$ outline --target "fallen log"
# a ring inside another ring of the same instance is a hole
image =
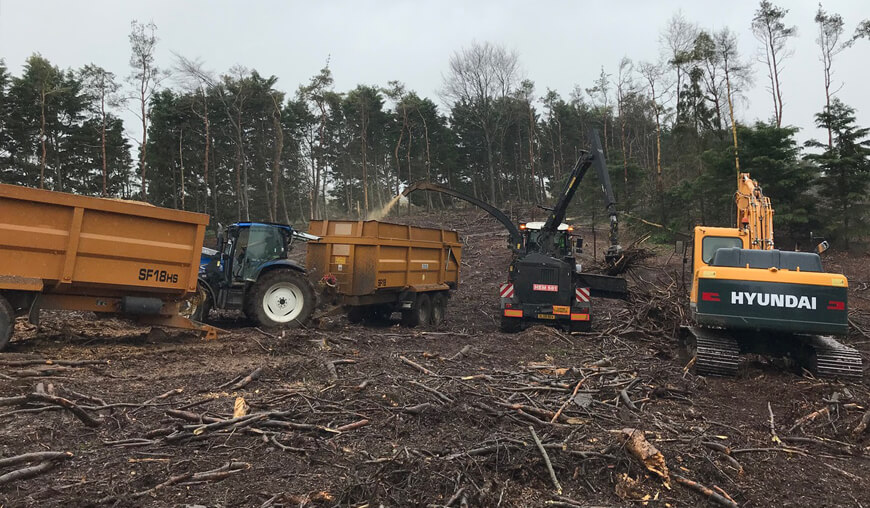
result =
[[[357,429],[367,425],[371,422],[367,419],[363,419],[358,421],[335,428],[336,431],[343,432]]]
[[[31,393],[26,396],[27,402],[41,402],[60,406],[68,410],[88,427],[96,427],[100,425],[100,421],[92,417],[83,409],[70,400],[64,398],[43,393]]]
[[[237,390],[242,388],[246,386],[253,381],[259,378],[263,371],[263,367],[258,367],[248,375],[244,377],[239,381],[230,387],[231,390]]]
[[[50,460],[68,459],[74,455],[70,452],[65,452],[45,451],[43,452],[37,452],[27,453],[11,457],[8,457],[0,459],[0,467],[7,467],[24,463],[38,462]]]
[[[538,449],[543,457],[544,461],[557,494],[562,495],[562,487],[557,478],[548,454],[542,443],[536,433],[533,426],[528,426],[529,430]]]
[[[859,423],[852,432],[856,436],[857,436],[865,432],[870,424],[870,410],[867,410],[862,417]]]
[[[14,481],[32,478],[48,471],[57,466],[61,461],[70,459],[74,455],[70,452],[33,452],[3,459],[0,459],[0,467],[5,467],[18,464],[34,462],[40,460],[39,464],[15,470],[7,473],[0,476],[0,486]]]
[[[706,496],[712,501],[729,508],[737,508],[738,504],[732,500],[713,490],[703,485],[676,474],[671,475],[678,483]]]
[[[418,370],[424,374],[431,376],[437,376],[437,374],[425,367],[411,360],[404,356],[398,356],[402,362]]]
[[[40,359],[34,359],[32,360],[0,360],[0,365],[11,367],[19,367],[39,365],[53,365],[70,367],[74,367],[90,365],[105,365],[109,363],[107,360],[62,360]]]
[[[24,468],[13,471],[0,476],[0,486],[14,481],[28,479],[49,471],[58,465],[58,461],[45,461],[37,465]]]

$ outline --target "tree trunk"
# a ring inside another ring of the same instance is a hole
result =
[[[360,132],[361,148],[362,176],[363,184],[363,206],[364,210],[362,217],[367,219],[369,210],[369,190],[367,160],[367,141],[368,119],[368,107],[367,103],[362,105],[361,110],[361,134]]]
[[[183,128],[179,133],[179,151],[180,173],[180,187],[181,199],[180,201],[182,210],[186,210],[185,206],[185,180],[184,176],[183,155]]]
[[[43,83],[41,91],[41,125],[40,129],[41,151],[40,174],[40,189],[44,189],[44,185],[46,161],[47,152],[46,143],[45,127],[46,123],[45,109],[46,95],[45,84]]]
[[[531,102],[528,103],[529,123],[529,135],[528,139],[529,143],[529,154],[530,174],[532,187],[531,192],[531,202],[535,202],[537,199],[537,193],[536,176],[534,160],[534,145],[535,129],[534,114],[531,106]]]
[[[491,203],[498,206],[498,202],[496,194],[496,178],[493,158],[491,134],[488,128],[485,128],[484,131],[486,146],[487,159],[490,184],[490,195]]]
[[[208,113],[208,104],[207,97],[203,89],[203,103],[204,107],[203,114],[203,119],[205,131],[205,147],[203,159],[203,173],[205,188],[204,213],[208,214],[209,184],[209,162],[210,140],[210,125]],[[215,207],[215,214],[217,213],[217,209]]]
[[[283,155],[284,137],[281,122],[281,115],[280,108],[273,94],[272,98],[274,107],[273,116],[273,128],[275,131],[275,142],[273,158],[272,177],[272,191],[270,211],[271,217],[276,220],[278,213],[278,199],[280,171],[280,163]]]
[[[106,122],[105,99],[105,91],[103,90],[100,97],[101,101],[100,107],[101,115],[101,143],[102,165],[102,181],[101,196],[107,196],[107,166],[106,143]]]
[[[140,106],[142,129],[143,130],[140,154],[140,165],[142,193],[142,201],[148,201],[147,196],[146,169],[147,132],[147,106],[146,102],[147,82],[146,78],[147,74],[147,64],[143,63],[142,77],[140,83]]]

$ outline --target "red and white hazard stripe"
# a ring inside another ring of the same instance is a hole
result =
[[[578,302],[585,303],[590,301],[590,288],[586,287],[582,288],[575,288],[575,297]]]
[[[500,287],[500,298],[512,298],[514,295],[514,285],[511,283],[503,283]]]

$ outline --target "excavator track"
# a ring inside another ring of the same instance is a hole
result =
[[[806,344],[811,350],[809,361],[809,367],[817,376],[827,378],[846,378],[857,379],[863,376],[862,358],[859,352],[855,349],[840,343],[831,336],[809,336],[806,340]]]
[[[686,350],[694,359],[694,369],[696,374],[728,377],[737,375],[740,353],[755,353],[771,356],[784,356],[791,357],[820,378],[860,379],[863,375],[863,362],[860,354],[857,350],[839,342],[830,336],[824,336],[793,334],[779,337],[779,340],[764,341],[764,335],[742,337],[742,342],[738,342],[733,330],[728,330],[698,327],[681,327],[681,334]]]
[[[696,374],[729,377],[736,376],[739,364],[740,349],[736,340],[726,331],[696,327],[682,327],[682,333],[688,349],[694,358],[694,367]]]

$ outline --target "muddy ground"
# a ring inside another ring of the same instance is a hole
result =
[[[43,451],[70,452],[71,457],[42,462],[50,469],[34,477],[0,484],[1,506],[631,506],[714,506],[717,501],[677,480],[677,475],[741,506],[870,506],[866,477],[870,435],[853,432],[870,406],[868,382],[818,380],[784,362],[746,358],[736,379],[704,378],[685,371],[674,334],[682,319],[680,261],[663,247],[628,274],[633,295],[630,302],[595,300],[593,333],[571,335],[540,326],[512,335],[497,331],[497,291],[509,259],[501,226],[483,214],[466,212],[413,219],[422,224],[443,223],[458,229],[466,239],[461,286],[450,301],[447,323],[437,328],[401,328],[397,322],[350,326],[342,316],[326,318],[316,327],[282,333],[262,332],[230,313],[216,318],[226,333],[208,343],[188,333],[136,327],[120,320],[98,320],[88,314],[50,314],[39,328],[20,322],[16,340],[0,358],[0,397],[11,397],[43,392],[71,400],[83,410],[83,416],[36,399],[0,407],[0,458]],[[851,317],[856,326],[846,341],[870,355],[869,257],[832,255],[826,268],[843,270],[851,280]],[[667,479],[646,470],[625,445],[623,429],[638,429],[661,452],[669,471]],[[232,416],[237,397],[243,397],[254,417],[221,423]],[[558,493],[533,434],[540,440],[563,492]],[[37,463],[0,466],[2,475]],[[260,369],[255,380],[240,379]]]

